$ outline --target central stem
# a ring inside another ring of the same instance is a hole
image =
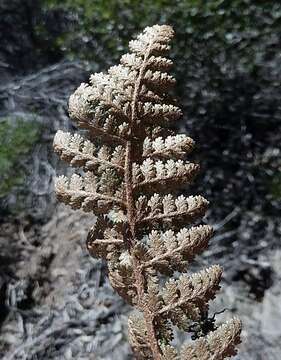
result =
[[[137,293],[137,308],[143,312],[147,333],[147,341],[151,351],[154,360],[161,360],[161,351],[159,346],[154,323],[154,315],[150,310],[144,299],[145,299],[146,279],[145,280],[144,270],[140,261],[131,251],[133,245],[137,242],[136,233],[136,219],[134,197],[133,190],[132,171],[133,157],[132,155],[136,150],[133,145],[135,143],[129,140],[126,142],[125,165],[125,184],[126,192],[127,214],[129,234],[126,234],[126,243],[129,251],[132,257],[132,263]],[[132,112],[131,115],[131,135],[134,136],[134,130],[137,119],[137,105],[139,93],[141,86],[141,81],[146,68],[146,63],[150,53],[150,46],[149,46],[145,55],[142,66],[139,72],[138,78],[135,85],[134,93],[131,105]]]

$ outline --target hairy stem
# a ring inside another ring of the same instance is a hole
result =
[[[144,318],[146,324],[147,332],[147,340],[153,355],[153,360],[161,360],[161,352],[158,343],[155,326],[154,325],[154,314],[152,313],[144,300],[145,294],[145,279],[140,261],[135,257],[133,257],[133,262],[134,274],[136,282],[137,294],[137,301],[138,309],[143,312]]]
[[[133,245],[136,240],[135,233],[135,218],[134,214],[135,214],[133,193],[132,176],[132,146],[130,141],[127,141],[126,147],[125,160],[125,185],[126,193],[127,215],[130,233],[129,241],[128,239],[129,248]]]
[[[147,330],[147,340],[154,360],[161,360],[161,351],[158,343],[155,326],[154,325],[154,317],[144,300],[146,281],[141,264],[138,258],[131,253],[133,263],[134,275],[136,283],[137,295],[137,308],[143,312]],[[127,141],[126,145],[125,166],[125,184],[126,192],[127,214],[129,229],[129,239],[126,241],[130,252],[132,245],[136,243],[136,222],[134,200],[132,176],[132,153],[138,149],[134,149],[132,141]],[[146,66],[146,62],[150,53],[150,45],[143,60],[143,64],[139,72],[138,78],[135,85],[134,94],[132,102],[132,109],[131,124],[132,134],[133,134],[138,114],[137,113],[137,103],[142,80]]]
[[[144,302],[145,286],[145,278],[143,272],[143,268],[140,262],[137,257],[131,254],[133,263],[134,275],[136,283],[137,295],[137,308],[143,312],[147,330],[147,337],[151,351],[153,355],[153,359],[157,360],[161,360],[161,351],[159,347],[155,329],[154,324],[154,315],[150,311],[148,307]],[[125,175],[127,210],[127,214],[130,231],[130,238],[126,241],[129,246],[129,252],[132,245],[136,242],[135,223],[135,213],[133,193],[132,177],[132,173],[131,169],[132,165],[131,156],[132,147],[130,142],[128,140],[126,148]]]

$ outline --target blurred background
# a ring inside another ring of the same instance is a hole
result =
[[[212,203],[206,219],[216,230],[208,251],[194,264],[195,268],[218,261],[225,268],[222,290],[210,310],[210,314],[225,309],[217,318],[218,322],[237,313],[244,323],[243,340],[236,360],[281,360],[281,256],[280,233],[281,161],[280,157],[281,131],[281,1],[237,0],[176,0],[172,1],[160,0],[0,0],[0,276],[0,357],[6,360],[20,359],[37,360],[132,359],[126,340],[126,315],[129,309],[110,287],[103,264],[89,257],[85,248],[85,236],[94,219],[89,216],[58,205],[53,193],[53,175],[69,171],[52,151],[52,141],[56,129],[75,129],[68,118],[67,101],[73,90],[93,72],[106,70],[127,50],[127,42],[146,26],[165,23],[173,25],[176,33],[171,55],[175,65],[173,71],[178,81],[175,91],[185,115],[177,127],[192,136],[198,145],[192,157],[202,165],[201,174],[189,192],[203,194]]]

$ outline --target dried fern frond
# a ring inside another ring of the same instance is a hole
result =
[[[91,75],[89,84],[81,84],[70,98],[69,113],[78,126],[86,130],[87,138],[58,130],[54,140],[54,148],[61,158],[75,167],[79,167],[85,172],[81,175],[75,174],[69,179],[64,176],[58,177],[55,183],[55,189],[59,200],[75,209],[93,212],[97,217],[96,223],[88,233],[87,247],[91,255],[107,261],[109,278],[113,287],[136,311],[130,316],[128,324],[129,339],[137,359],[172,360],[220,360],[235,354],[235,346],[240,342],[241,322],[235,318],[201,338],[184,345],[180,351],[171,345],[174,326],[188,332],[192,323],[197,322],[208,312],[208,304],[215,296],[220,287],[222,270],[218,264],[194,274],[187,273],[189,263],[207,247],[212,234],[212,228],[207,225],[189,226],[204,216],[209,202],[200,195],[186,197],[175,193],[184,185],[190,184],[198,173],[200,165],[187,161],[187,157],[194,147],[194,141],[185,134],[177,134],[168,127],[181,116],[182,112],[167,93],[175,84],[175,79],[168,73],[173,63],[167,56],[174,33],[170,26],[157,25],[147,28],[129,44],[130,53],[123,55],[119,65],[110,67],[106,73],[98,73]],[[163,275],[168,276],[167,280],[163,282]]]

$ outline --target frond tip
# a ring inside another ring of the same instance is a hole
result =
[[[155,25],[151,27],[146,27],[143,32],[139,35],[136,40],[130,41],[129,46],[130,50],[134,53],[142,55],[147,49],[150,49],[152,55],[157,55],[165,53],[170,49],[169,43],[174,36],[174,32],[171,26],[165,25]]]

